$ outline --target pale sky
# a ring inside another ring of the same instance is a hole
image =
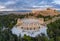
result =
[[[23,9],[33,9],[46,8],[50,7],[53,8],[60,9],[60,0],[0,0],[0,11],[6,11],[4,10],[10,11],[17,10],[20,9],[18,10]]]

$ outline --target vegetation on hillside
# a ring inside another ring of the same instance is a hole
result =
[[[21,15],[17,15],[12,14],[8,15],[0,15],[0,41],[60,41],[60,19],[55,21],[56,22],[51,23],[46,26],[48,26],[48,30],[47,30],[49,38],[47,37],[43,34],[41,35],[43,36],[38,35],[37,37],[32,37],[24,35],[23,39],[21,36],[21,34],[18,38],[17,35],[13,34],[12,35],[11,29],[14,28],[12,27],[16,25],[18,17],[19,18],[24,18],[29,16],[33,16],[39,18],[44,18],[46,20],[56,17],[59,17],[60,15],[51,17],[52,16],[47,16],[45,17],[41,15],[35,16],[32,14]],[[7,29],[2,29],[5,28]]]
[[[50,39],[53,39],[55,41],[60,41],[60,18],[59,20],[55,20],[57,21],[51,23],[47,25],[48,29],[47,31],[48,33],[48,37],[49,35]]]

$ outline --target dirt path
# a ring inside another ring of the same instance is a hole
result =
[[[60,17],[56,17],[54,18],[53,18],[47,21],[45,21],[45,24],[48,24],[57,20],[60,19]]]

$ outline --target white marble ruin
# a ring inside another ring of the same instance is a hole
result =
[[[41,33],[45,34],[47,37],[47,28],[45,24],[44,23],[43,19],[39,18],[40,19],[34,18],[26,18],[22,19],[18,19],[17,22],[16,26],[13,27],[11,31],[12,31],[12,33],[17,35],[17,36],[21,35],[23,37],[25,33],[27,36],[35,37],[40,34],[41,36]]]

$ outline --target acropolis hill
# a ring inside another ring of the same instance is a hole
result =
[[[44,16],[52,16],[60,14],[60,12],[57,11],[57,10],[49,8],[42,10],[32,10],[32,13],[36,16],[40,14]]]

